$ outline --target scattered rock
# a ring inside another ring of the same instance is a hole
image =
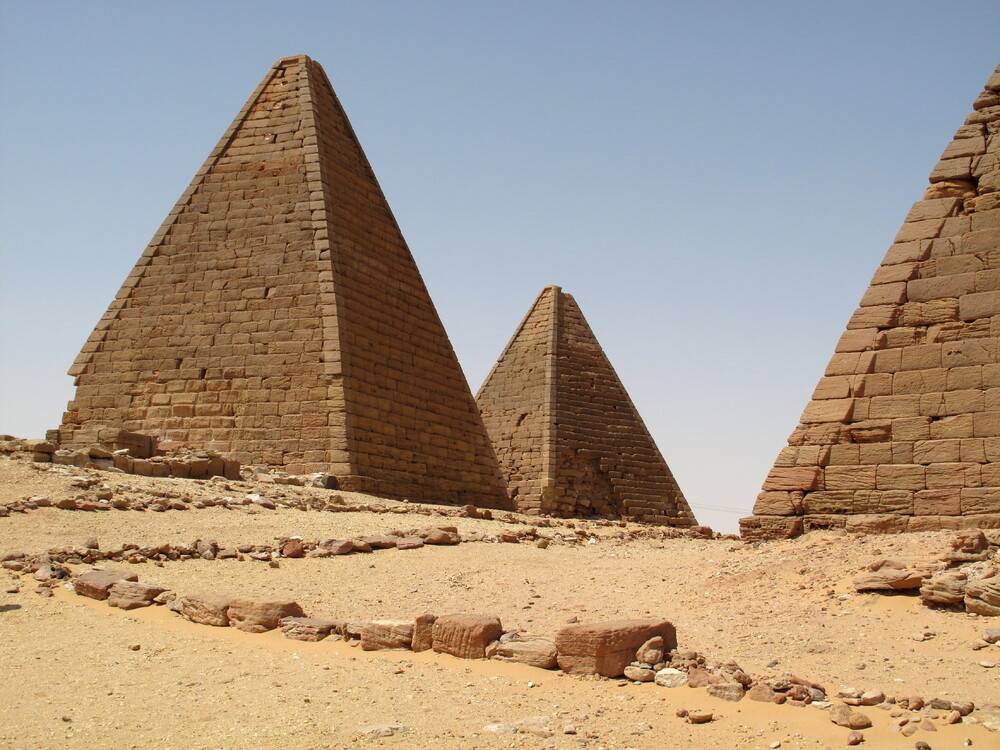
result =
[[[686,713],[686,718],[689,724],[703,724],[711,722],[713,719],[713,713],[709,711],[691,710]]]
[[[624,668],[624,676],[631,680],[639,682],[652,682],[655,678],[656,674],[653,669],[645,666],[639,666],[629,665]]]
[[[685,686],[688,682],[688,676],[686,672],[673,668],[667,667],[656,672],[654,680],[656,684],[662,687],[671,688]]]

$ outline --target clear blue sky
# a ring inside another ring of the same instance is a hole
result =
[[[193,2],[0,2],[0,264],[0,431],[34,437],[57,425],[73,386],[65,371],[161,220],[273,60],[302,52],[323,63],[356,129],[417,260],[474,391],[541,286],[556,282],[575,295],[702,521],[731,531],[739,512],[748,512],[765,473],[790,432],[860,295],[931,168],[999,58],[1000,3],[984,2],[561,3]]]

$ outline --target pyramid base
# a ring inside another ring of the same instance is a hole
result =
[[[348,475],[334,473],[337,483],[337,488],[342,491],[363,493],[385,498],[431,504],[454,505],[472,505],[476,507],[510,511],[514,510],[513,504],[504,493],[476,492],[463,489],[441,489],[421,487],[406,479],[390,479],[352,474]]]
[[[810,531],[836,529],[855,534],[883,534],[930,531],[975,529],[1000,529],[1000,514],[985,514],[958,516],[882,514],[814,514],[799,516],[757,515],[740,518],[741,538],[747,541],[758,541],[794,538]]]

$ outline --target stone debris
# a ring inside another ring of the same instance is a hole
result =
[[[853,709],[850,705],[842,704],[838,704],[831,707],[829,714],[831,721],[837,725],[849,728],[853,730],[860,730],[868,728],[872,726],[871,719],[864,714]]]
[[[981,616],[1000,617],[1000,575],[988,578],[969,581],[966,587],[964,602],[966,611],[977,614]]]
[[[932,564],[915,564],[893,559],[883,559],[872,563],[867,571],[858,575],[854,580],[854,587],[858,592],[873,591],[887,591],[919,589],[923,582],[934,573],[936,567]]]

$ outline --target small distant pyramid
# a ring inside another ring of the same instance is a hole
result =
[[[914,204],[855,311],[786,448],[781,451],[764,484],[751,516],[740,520],[744,538],[792,537],[814,528],[837,528],[860,532],[886,532],[973,528],[1000,528],[1000,70],[998,66],[932,172],[923,199]]]
[[[341,488],[425,501],[505,507],[508,503],[499,469],[469,387],[412,256],[351,125],[322,67],[304,55],[279,59],[266,74],[154,236],[70,369],[78,387],[59,431],[60,442],[68,444],[102,424],[196,447],[226,451],[245,463],[275,465],[295,474],[324,470],[336,476]]]
[[[550,285],[541,292],[480,389],[476,398],[516,509],[524,513],[632,519],[688,527],[696,523],[687,502],[633,404],[572,296]]]

